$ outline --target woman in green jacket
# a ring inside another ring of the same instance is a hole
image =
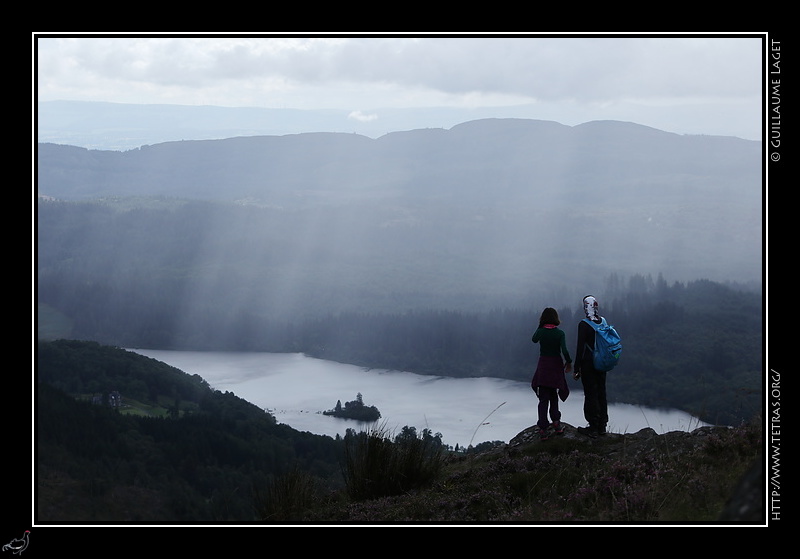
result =
[[[557,327],[560,323],[557,311],[553,308],[548,307],[542,312],[538,327],[532,337],[532,343],[540,343],[540,354],[536,369],[531,382],[531,386],[539,399],[537,424],[541,440],[547,440],[549,423],[548,414],[553,423],[553,429],[556,434],[563,434],[563,426],[560,421],[559,399],[565,402],[570,392],[564,375],[572,371],[572,360],[566,346],[565,333]]]

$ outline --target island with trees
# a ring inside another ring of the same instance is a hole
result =
[[[359,391],[356,396],[356,400],[345,402],[344,407],[339,399],[334,409],[321,412],[324,414],[346,419],[369,422],[378,420],[381,416],[379,410],[374,406],[368,406],[364,404],[362,395]]]

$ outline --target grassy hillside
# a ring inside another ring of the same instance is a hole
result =
[[[594,440],[585,438],[569,425],[563,437],[540,442],[531,427],[506,444],[463,456],[447,455],[437,477],[426,487],[394,495],[351,502],[338,493],[307,500],[303,508],[293,499],[295,514],[289,520],[312,522],[458,523],[505,524],[531,523],[580,524],[615,523],[638,524],[671,523],[737,523],[760,524],[765,523],[761,426],[756,423],[734,429],[702,428],[691,433],[675,432],[659,435],[649,428],[633,434],[607,436]],[[742,479],[749,474],[761,480],[752,492],[739,491]]]

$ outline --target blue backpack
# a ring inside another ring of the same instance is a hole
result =
[[[622,346],[621,339],[614,327],[606,322],[605,318],[601,318],[600,325],[589,319],[583,319],[593,327],[596,333],[593,354],[593,360],[594,368],[599,371],[610,371],[616,366],[620,358],[622,350]]]

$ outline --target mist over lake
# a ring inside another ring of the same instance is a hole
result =
[[[344,435],[347,429],[363,430],[369,428],[370,424],[323,415],[322,411],[333,409],[339,399],[343,404],[361,393],[365,404],[377,407],[383,415],[378,423],[394,433],[406,426],[414,426],[419,433],[426,428],[441,434],[444,444],[464,446],[497,440],[506,442],[536,422],[536,398],[528,383],[494,378],[452,378],[369,368],[312,358],[300,353],[228,352],[207,352],[134,349],[136,353],[159,360],[192,375],[197,374],[217,390],[230,392],[274,414],[277,420],[298,430],[329,436]],[[635,432],[648,426],[660,433],[677,430],[690,430],[705,424],[685,412],[621,404],[609,404],[609,431],[618,433]],[[582,391],[572,388],[568,400],[560,403],[563,421],[575,426],[584,425]],[[614,378],[610,372],[608,380],[609,395],[613,398]]]

